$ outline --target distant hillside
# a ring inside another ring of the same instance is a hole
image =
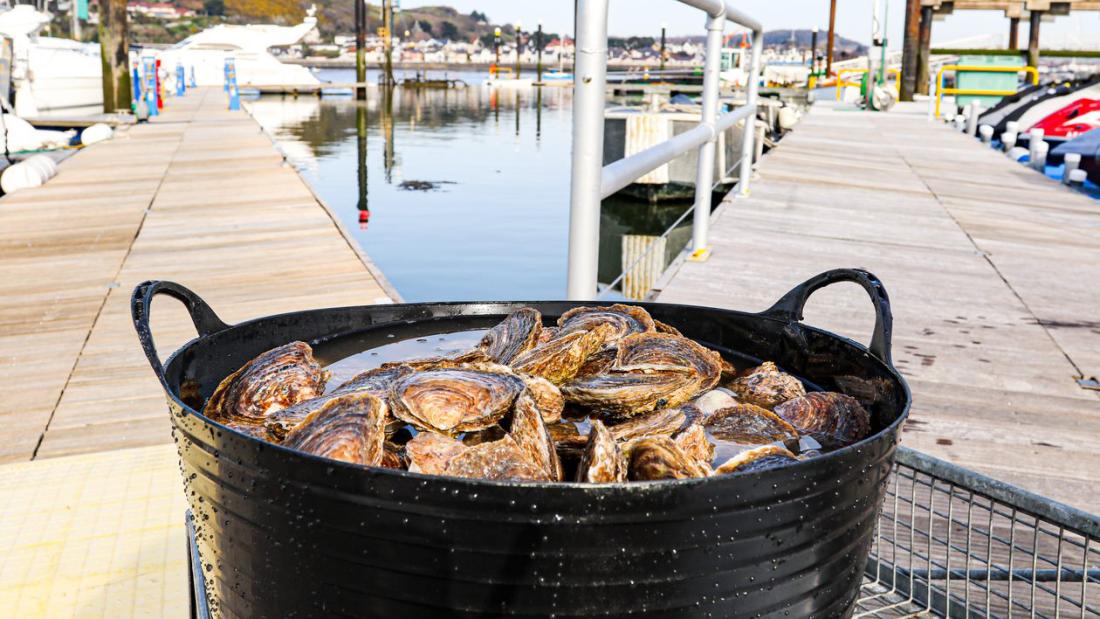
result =
[[[808,29],[789,30],[782,30],[766,31],[764,37],[764,43],[766,47],[786,48],[794,46],[798,49],[809,49],[812,41],[812,30]],[[866,53],[866,46],[856,41],[837,35],[833,39],[836,51],[843,55],[860,55]],[[819,50],[824,50],[827,43],[827,31],[819,31],[817,45]]]

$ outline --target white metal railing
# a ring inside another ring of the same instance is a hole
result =
[[[570,221],[567,294],[570,299],[591,299],[596,298],[600,208],[601,200],[628,185],[647,173],[694,148],[699,149],[693,218],[692,248],[695,252],[706,251],[716,142],[718,133],[745,119],[738,187],[741,194],[747,194],[754,148],[753,140],[763,34],[762,25],[722,0],[676,0],[705,12],[707,34],[700,124],[692,129],[631,156],[602,166],[605,93],[607,78],[607,20],[609,0],[578,0],[573,112]],[[726,20],[748,28],[754,33],[746,104],[734,111],[718,116],[719,75],[722,41]]]

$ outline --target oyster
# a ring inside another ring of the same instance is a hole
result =
[[[870,416],[857,400],[849,396],[834,392],[812,392],[784,403],[775,408],[776,414],[788,422],[800,432],[808,435],[816,440],[823,446],[829,449],[844,447],[862,439],[870,434]]]
[[[553,423],[561,419],[565,403],[562,393],[554,384],[542,377],[524,375],[520,377],[524,382],[528,392],[534,399],[545,423]]]
[[[744,445],[762,445],[778,441],[790,441],[797,440],[799,436],[798,431],[789,423],[774,413],[756,405],[744,403],[718,410],[705,421],[705,427],[714,438]]]
[[[225,426],[236,431],[256,439],[271,441],[273,437],[268,432],[263,422],[258,422],[242,417],[237,417],[222,422]]]
[[[682,333],[674,327],[663,322],[655,319],[653,320],[656,332],[661,333],[665,333],[683,337],[682,336]]]
[[[659,409],[679,406],[703,390],[710,389],[718,381],[720,373],[719,355],[688,339],[668,334],[642,333],[627,336],[620,340],[616,358],[608,373],[579,377],[561,387],[567,401],[599,411],[621,416],[631,416]]]
[[[435,475],[443,474],[448,462],[455,456],[471,448],[455,439],[432,432],[425,431],[418,434],[404,446],[408,462],[408,470],[412,472]]]
[[[392,443],[386,442],[384,444],[382,457],[378,465],[385,468],[404,470],[408,468],[408,462],[401,447]]]
[[[399,379],[409,375],[415,370],[408,365],[396,365],[394,366],[380,367],[362,372],[335,388],[331,393],[336,394],[358,391],[364,391],[383,398],[387,396],[392,383]]]
[[[631,334],[655,331],[655,323],[647,311],[639,307],[619,304],[605,307],[577,307],[566,312],[558,319],[558,324],[561,329],[560,335],[580,331],[591,331],[601,325],[606,325],[610,328],[605,333],[605,343],[611,344]]]
[[[765,362],[759,366],[751,370],[747,376],[737,379],[730,383],[730,387],[738,396],[742,400],[769,409],[773,409],[778,405],[789,400],[805,395],[806,391],[801,381],[789,374],[780,371],[773,362]]]
[[[625,417],[639,415],[663,408],[674,407],[691,397],[699,383],[690,372],[667,371],[650,373],[642,372],[616,372],[577,379],[560,386],[567,402],[590,408],[596,412]]]
[[[610,371],[618,355],[618,349],[614,347],[606,347],[590,355],[576,373],[576,377],[588,377],[606,373]]]
[[[525,307],[513,312],[487,333],[479,344],[479,348],[485,352],[493,361],[504,364],[511,362],[515,357],[535,347],[539,340],[542,327],[542,320],[540,312],[532,308]]]
[[[773,445],[765,445],[738,454],[715,469],[714,474],[725,474],[737,472],[752,472],[791,464],[799,461],[795,455],[785,448]]]
[[[716,388],[704,393],[685,406],[690,417],[701,423],[705,424],[710,417],[717,411],[721,409],[736,406],[738,402],[731,392],[723,388]]]
[[[667,334],[648,333],[628,336],[619,341],[618,355],[612,368],[619,371],[641,370],[646,371],[677,370],[691,370],[697,373],[703,389],[709,389],[717,383],[721,370],[721,358],[719,354],[704,347],[692,340],[679,336]]]
[[[637,440],[629,444],[628,478],[635,481],[674,479],[682,479],[696,477],[706,477],[709,473],[706,467],[684,453],[671,438],[663,437],[651,437]]]
[[[706,431],[701,425],[694,423],[674,437],[673,440],[683,453],[701,463],[708,463],[714,458],[715,447],[708,439]]]
[[[381,363],[380,369],[389,369],[404,366],[419,371],[442,369],[464,368],[469,369],[486,369],[490,371],[500,371],[506,373],[511,373],[511,369],[504,365],[496,363],[483,349],[476,349],[452,356],[440,356]]]
[[[365,392],[355,392],[331,398],[288,434],[283,442],[285,446],[312,454],[361,465],[376,466],[382,461],[384,446],[384,427],[387,410],[386,404],[380,398]]]
[[[681,430],[687,422],[687,417],[682,409],[676,408],[657,410],[649,414],[637,416],[621,423],[610,426],[609,432],[617,441],[621,442],[645,437],[660,436],[671,436]]]
[[[626,481],[626,463],[618,444],[601,421],[593,420],[586,445],[577,470],[576,481],[592,483],[609,483]]]
[[[511,364],[516,372],[542,377],[557,385],[575,376],[579,369],[591,355],[601,348],[612,326],[600,324],[590,331],[581,331],[563,332],[553,339],[515,358]]]
[[[507,431],[499,425],[493,425],[482,430],[467,432],[462,435],[461,442],[467,446],[474,446],[480,444],[499,440],[507,434]]]
[[[551,437],[543,420],[542,415],[534,398],[529,393],[525,392],[519,395],[515,403],[509,433],[516,443],[527,455],[529,459],[545,471],[551,481],[563,480],[562,466]]]
[[[303,342],[297,341],[268,351],[251,360],[220,383],[207,402],[203,412],[209,418],[220,421],[239,417],[259,421],[274,412],[321,395],[329,376],[313,357],[311,347]]]
[[[541,345],[556,337],[560,330],[558,327],[549,327],[543,326],[541,330],[535,346]]]
[[[524,387],[524,383],[517,375],[466,369],[438,369],[418,372],[396,381],[391,387],[390,399],[394,416],[424,430],[432,430],[447,434],[484,429],[497,423],[505,414]]]
[[[550,477],[545,469],[530,460],[527,454],[510,435],[500,440],[467,448],[449,459],[442,474],[459,477],[504,481],[550,481]]]

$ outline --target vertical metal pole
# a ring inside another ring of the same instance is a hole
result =
[[[712,193],[717,132],[713,131],[711,139],[699,146],[694,202],[692,242],[693,252],[692,256],[696,259],[705,259],[708,248],[707,242]],[[714,128],[717,116],[721,52],[725,18],[708,16],[706,24],[707,31],[702,98],[701,122]]]
[[[603,152],[603,125],[607,64],[607,30],[608,0],[578,0],[576,19],[577,29],[574,76],[570,216],[568,249],[567,286],[567,298],[578,300],[595,298],[597,291],[597,276]]]
[[[834,45],[836,10],[837,0],[830,0],[830,8],[829,27],[827,39],[826,62],[826,68],[825,73],[827,77],[832,74],[832,65]]]
[[[760,75],[760,65],[763,42],[763,31],[753,33],[750,71],[747,77],[748,83],[748,91],[745,105],[750,107],[753,111],[744,121],[743,139],[738,182],[739,193],[743,196],[748,196],[750,189],[749,184],[752,171],[753,159],[755,151],[754,143],[756,108]]]

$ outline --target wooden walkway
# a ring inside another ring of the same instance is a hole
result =
[[[59,175],[44,186],[0,198],[0,353],[0,373],[6,386],[0,400],[0,462],[170,442],[169,419],[162,394],[139,348],[129,315],[128,300],[134,285],[146,279],[172,279],[195,289],[229,322],[296,309],[390,301],[393,293],[292,168],[287,165],[253,120],[245,112],[228,112],[220,89],[194,91],[184,98],[171,100],[166,112],[151,123],[124,130],[114,139],[79,152],[61,165]],[[153,311],[159,349],[166,354],[194,335],[180,304],[165,299]]]
[[[904,432],[904,444],[1100,514],[1100,392],[1081,389],[1075,378],[1100,375],[1100,203],[1070,191],[961,134],[925,120],[923,104],[886,113],[865,113],[820,103],[762,162],[749,199],[728,199],[714,214],[711,230],[712,257],[706,263],[683,263],[662,285],[658,300],[761,310],[795,284],[829,267],[867,267],[884,281],[891,295],[895,318],[894,357],[914,392],[913,414]],[[873,320],[863,289],[846,283],[818,292],[807,307],[806,321],[867,342]]]

